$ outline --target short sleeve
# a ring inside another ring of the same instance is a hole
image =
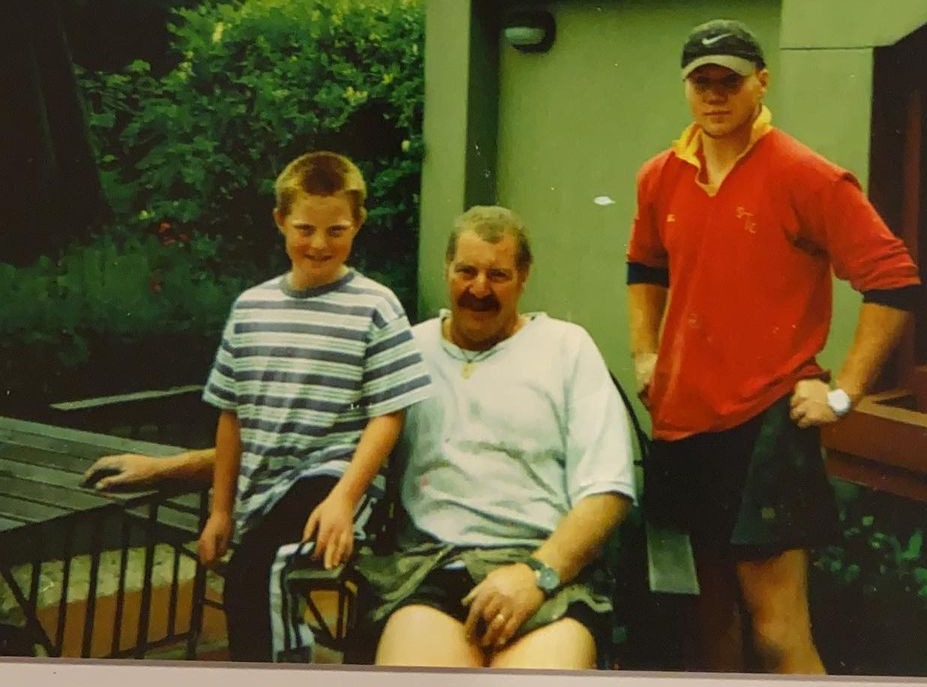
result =
[[[232,410],[238,407],[235,380],[235,310],[234,305],[224,328],[221,341],[216,354],[202,397],[205,402],[222,410]]]
[[[668,265],[667,252],[662,241],[657,220],[656,190],[660,169],[664,160],[660,158],[650,161],[642,167],[637,176],[637,194],[635,214],[631,228],[631,234],[627,254],[628,264],[637,264],[649,268],[666,269]]]
[[[628,417],[602,357],[588,333],[581,329],[573,360],[565,360],[566,410],[566,472],[567,490],[572,507],[586,496],[603,493],[619,493],[635,499],[633,458]]]
[[[429,396],[430,392],[430,379],[418,348],[413,338],[409,322],[400,304],[396,301],[379,310],[371,323],[365,356],[362,395],[368,418],[401,410]]]

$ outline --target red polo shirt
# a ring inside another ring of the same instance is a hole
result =
[[[918,284],[917,269],[903,244],[880,219],[853,176],[771,125],[766,108],[754,127],[752,143],[717,189],[700,182],[700,129],[692,124],[672,148],[647,162],[638,174],[638,205],[627,256],[629,263],[668,270],[671,285],[650,396],[654,438],[677,439],[691,434],[730,428],[756,415],[792,389],[797,380],[823,374],[815,359],[827,340],[831,316],[831,271],[860,291],[894,289]]]

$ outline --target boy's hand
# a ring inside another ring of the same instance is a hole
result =
[[[218,513],[212,513],[206,523],[199,539],[198,546],[198,552],[201,563],[208,567],[213,567],[224,555],[228,549],[232,534],[233,526],[230,514]]]
[[[649,392],[657,360],[657,353],[640,353],[635,355],[633,360],[638,396],[645,407],[649,409]]]
[[[354,505],[349,498],[344,497],[335,490],[311,512],[304,529],[303,541],[316,540],[313,558],[317,560],[324,555],[323,564],[325,569],[331,569],[348,560],[353,552],[353,523]]]
[[[119,454],[99,458],[82,476],[85,481],[91,480],[92,476],[98,471],[119,471],[94,481],[93,486],[99,490],[116,489],[126,487],[141,487],[156,483],[160,479],[159,466],[159,459],[137,454]]]

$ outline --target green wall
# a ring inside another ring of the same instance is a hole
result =
[[[923,0],[892,0],[889,4],[867,0],[783,0],[780,41],[780,74],[773,84],[778,84],[781,101],[779,125],[821,153],[856,174],[864,188],[868,188],[871,109],[874,47],[892,44],[927,22],[927,2]],[[826,366],[837,368],[853,338],[856,311],[862,298],[844,282],[834,282],[834,315],[830,338],[821,359]]]
[[[921,0],[798,0],[782,0],[782,32],[781,43],[783,48],[853,48],[889,45],[927,23],[927,3]]]
[[[464,209],[467,168],[467,130],[469,94],[468,90],[471,24],[470,2],[466,0],[429,0],[426,4],[425,81],[425,107],[424,124],[425,154],[423,165],[420,212],[419,281],[419,317],[423,319],[432,316],[436,308],[443,303],[443,291],[440,284],[440,262],[446,238],[454,217]]]
[[[536,253],[536,263],[524,301],[526,309],[540,309],[585,326],[597,341],[610,367],[628,389],[633,388],[626,321],[625,253],[635,206],[635,172],[645,160],[667,147],[689,121],[679,69],[680,49],[690,27],[713,17],[730,15],[727,2],[559,2],[548,5],[557,21],[557,40],[548,54],[523,54],[506,45],[501,52],[498,187],[499,201],[522,214],[531,230]],[[755,28],[770,54],[771,68],[776,69],[779,1],[751,2],[748,11],[737,14]],[[596,205],[595,198],[606,196],[615,204]]]
[[[498,127],[499,39],[497,0],[426,0],[425,93],[426,104],[424,122],[425,154],[422,185],[419,264],[419,319],[433,316],[446,302],[442,272],[443,258],[447,237],[455,217],[472,205],[496,203],[497,131]]]
[[[926,0],[893,0],[889,6],[864,0],[578,0],[517,3],[548,8],[556,17],[557,39],[545,54],[522,54],[498,39],[497,25],[505,9],[516,3],[490,0],[427,0],[425,158],[420,265],[420,316],[430,316],[446,302],[441,270],[444,242],[455,215],[473,203],[500,202],[523,214],[531,231],[537,258],[523,306],[577,322],[592,332],[610,366],[629,389],[633,387],[626,326],[625,253],[634,206],[634,174],[646,159],[667,147],[689,121],[677,63],[682,43],[691,26],[714,17],[738,18],[751,25],[765,47],[772,81],[767,101],[774,114],[774,123],[858,175],[864,186],[868,178],[873,46],[890,44],[927,21]],[[838,283],[834,329],[822,362],[834,367],[851,340],[859,296]],[[596,204],[596,197],[609,197],[611,204]]]

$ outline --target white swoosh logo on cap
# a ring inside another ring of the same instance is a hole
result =
[[[719,41],[725,38],[734,35],[730,33],[726,33],[710,38],[703,38],[701,42],[705,46],[710,46]]]

